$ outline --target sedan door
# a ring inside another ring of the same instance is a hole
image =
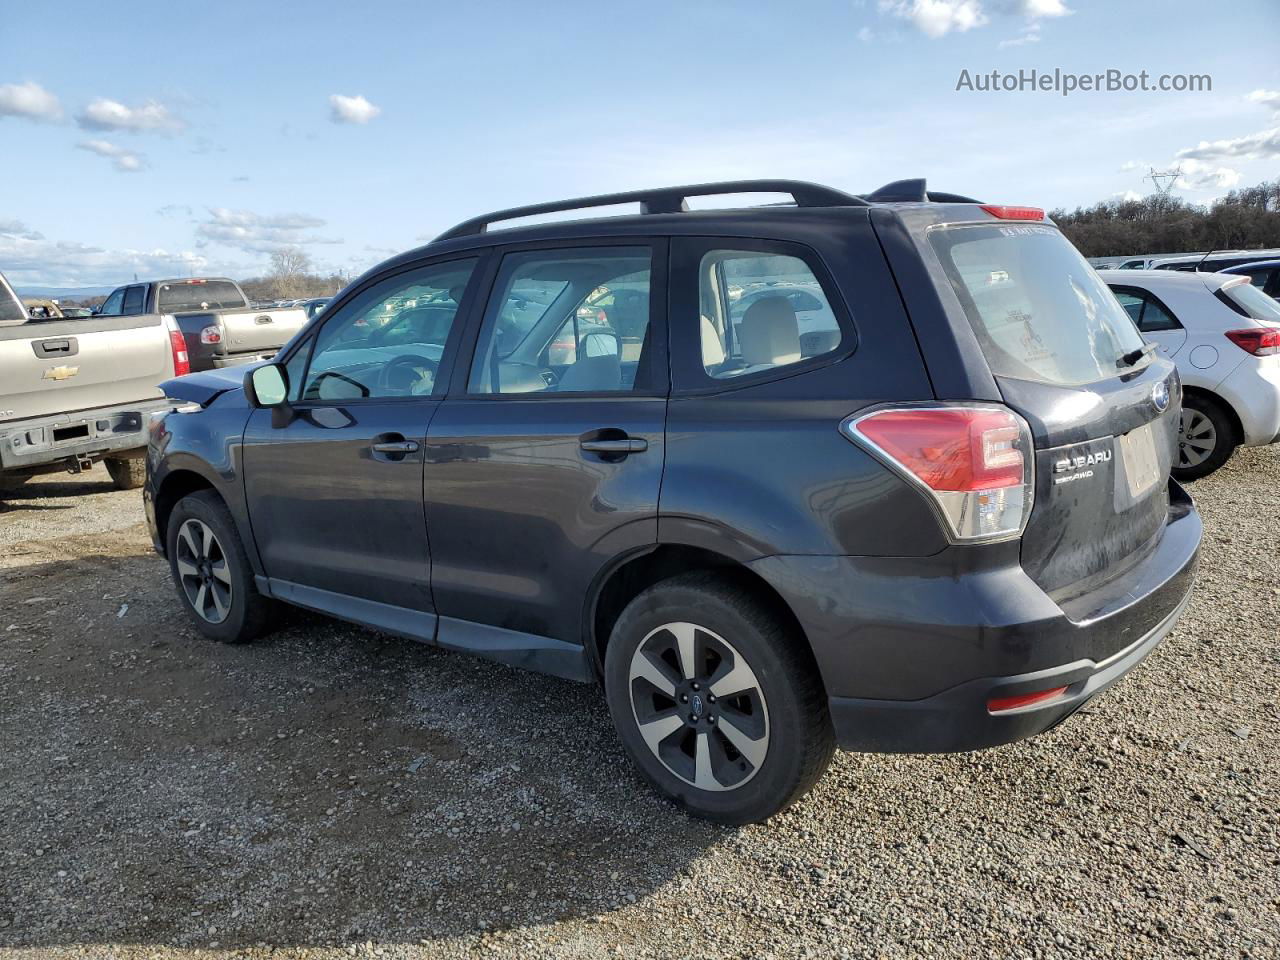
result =
[[[303,605],[425,639],[433,637],[435,620],[429,583],[430,562],[422,500],[423,449],[429,424],[438,408],[460,332],[477,261],[473,257],[419,266],[369,284],[327,315],[315,334],[303,341],[287,360],[292,415],[266,409],[255,410],[246,427],[243,452],[246,495],[257,547],[274,595]]]
[[[432,420],[427,437],[425,500],[433,554],[433,591],[440,618],[440,645],[476,648],[477,624],[501,629],[486,636],[526,650],[563,650],[563,644],[581,644],[585,599],[592,581],[615,556],[656,543],[658,501],[663,467],[668,381],[665,339],[665,242],[632,241],[586,247],[544,247],[508,252],[501,263],[467,371],[460,368],[452,391]],[[625,290],[615,316],[607,293]],[[537,665],[552,672],[568,672],[540,660]]]

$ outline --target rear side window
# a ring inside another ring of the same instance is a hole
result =
[[[740,250],[711,250],[704,255],[699,268],[700,336],[703,368],[709,377],[725,380],[782,367],[835,351],[842,341],[842,331],[820,282],[803,260],[792,256]]]
[[[1145,345],[1132,319],[1077,250],[1055,228],[1037,225],[981,225],[935,228],[928,236],[973,328],[993,375],[1060,385],[1077,385],[1095,382],[1118,374],[1123,356]]]
[[[6,284],[0,282],[0,323],[16,323],[25,321],[27,316],[24,306],[10,292]]]
[[[136,285],[126,288],[121,311],[122,315],[129,316],[137,315],[142,313],[145,287],[141,285]]]
[[[1111,287],[1118,301],[1142,333],[1181,329],[1181,324],[1150,294],[1131,287]]]
[[[224,280],[191,280],[162,284],[159,289],[157,308],[159,313],[175,313],[208,310],[241,308],[247,306],[245,299],[233,282]]]

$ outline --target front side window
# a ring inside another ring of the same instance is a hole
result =
[[[99,310],[99,314],[105,316],[117,316],[121,315],[125,288],[119,288],[110,294]]]
[[[395,276],[364,290],[328,318],[317,335],[299,398],[304,401],[350,400],[434,395],[439,365],[476,260],[468,259],[423,267]]]
[[[646,247],[603,247],[547,250],[506,255],[482,326],[467,388],[474,394],[627,393],[648,388],[648,365],[652,362],[650,328],[651,251]]]
[[[699,268],[700,338],[703,368],[712,379],[729,379],[785,366],[835,351],[841,345],[842,331],[821,284],[806,263],[797,257],[756,251],[712,250],[703,256]]]
[[[1144,346],[1135,324],[1097,273],[1056,228],[1041,225],[983,224],[936,228],[930,230],[929,239],[975,333],[993,375],[1060,385],[1084,385],[1120,374],[1122,357]]]

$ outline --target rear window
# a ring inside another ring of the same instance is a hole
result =
[[[931,229],[929,237],[973,328],[994,375],[1061,385],[1081,385],[1112,377],[1122,368],[1121,357],[1145,345],[1136,327],[1107,286],[1072,245],[1055,228],[1038,225],[985,224]]]
[[[246,307],[246,301],[234,283],[224,280],[209,280],[197,282],[184,281],[162,284],[159,289],[157,306],[160,313],[173,313]]]
[[[1229,299],[1242,312],[1253,319],[1273,323],[1280,323],[1280,303],[1254,286],[1245,281],[1220,288],[1222,295]]]

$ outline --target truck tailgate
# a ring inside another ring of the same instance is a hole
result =
[[[301,307],[270,310],[225,311],[218,314],[223,330],[223,337],[218,354],[234,354],[277,349],[285,344],[307,321],[306,312]]]
[[[134,402],[163,396],[157,385],[174,374],[170,338],[158,316],[135,317],[97,317],[80,320],[59,320],[0,327],[0,422]]]

